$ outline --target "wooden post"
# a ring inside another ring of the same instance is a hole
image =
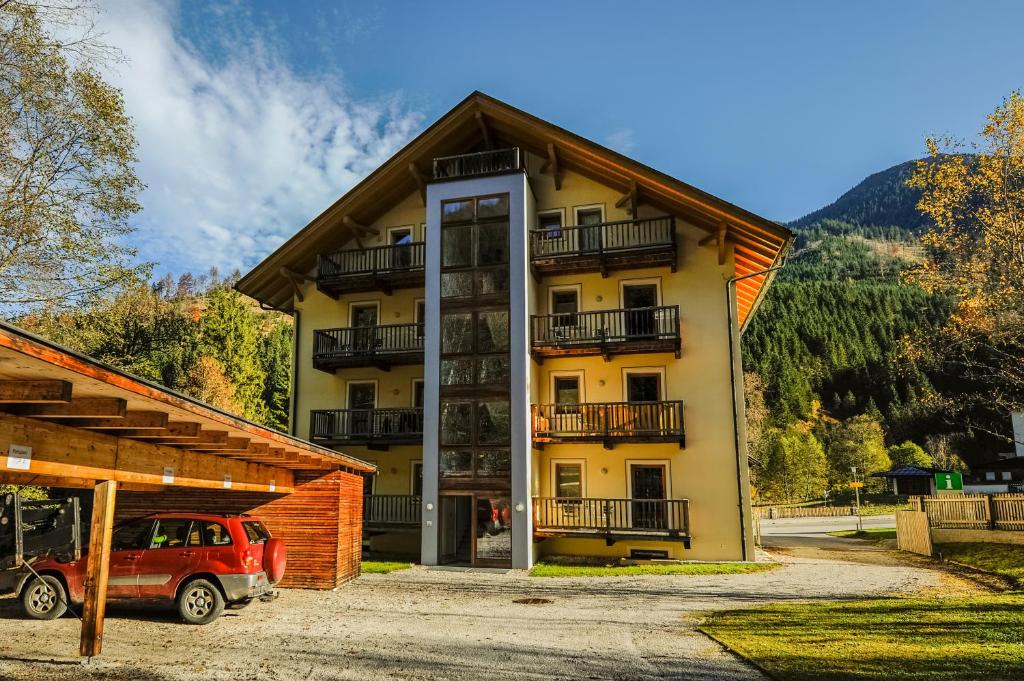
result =
[[[113,481],[101,481],[95,485],[93,508],[90,527],[89,549],[85,583],[84,604],[80,644],[80,656],[91,657],[98,655],[101,651],[109,568],[109,563],[117,483]]]

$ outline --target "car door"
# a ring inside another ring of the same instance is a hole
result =
[[[236,558],[236,551],[229,530],[224,523],[213,521],[200,521],[203,544],[203,556],[202,560],[204,569],[219,574],[234,574],[240,571],[240,567]]]
[[[172,518],[159,518],[157,522],[148,548],[142,552],[142,556],[138,562],[138,581],[139,597],[144,598],[173,599],[181,581],[195,572],[200,560],[201,540],[199,523],[190,519]]]
[[[150,544],[155,521],[151,519],[142,519],[128,522],[116,528],[112,534],[107,593],[108,599],[133,598],[138,596],[138,571],[139,563],[145,550]]]

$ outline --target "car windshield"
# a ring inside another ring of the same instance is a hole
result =
[[[245,521],[243,523],[249,542],[252,544],[262,543],[271,537],[269,532],[261,522],[257,521]]]

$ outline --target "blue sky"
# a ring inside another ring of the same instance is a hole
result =
[[[938,132],[970,137],[1008,91],[1024,86],[1024,52],[1018,46],[1024,3],[904,2],[514,2],[264,2],[108,3],[101,26],[129,59],[116,75],[140,129],[140,173],[149,186],[139,222],[141,255],[169,270],[250,267],[417,132],[477,88],[770,218],[788,221],[826,204],[868,174],[922,154],[924,135]]]

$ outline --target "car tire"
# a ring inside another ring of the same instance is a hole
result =
[[[181,590],[177,599],[178,613],[187,624],[204,625],[214,621],[221,615],[225,607],[225,600],[218,587],[209,581],[199,578],[187,583]]]
[[[52,575],[42,575],[41,578],[34,577],[23,587],[20,598],[23,610],[28,617],[38,620],[54,620],[63,615],[68,609],[68,598],[67,593],[61,581]]]

